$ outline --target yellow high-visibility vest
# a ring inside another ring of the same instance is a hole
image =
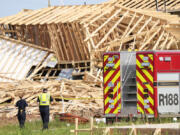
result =
[[[40,104],[38,105],[42,106],[46,106],[50,104],[50,94],[48,93],[43,93],[39,95]]]

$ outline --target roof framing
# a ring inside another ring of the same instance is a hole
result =
[[[101,55],[99,52],[119,50],[136,49],[142,50],[153,49],[179,49],[179,39],[177,35],[173,35],[174,27],[179,27],[180,19],[178,16],[166,13],[149,10],[151,6],[146,7],[147,2],[151,4],[152,0],[148,1],[136,0],[136,2],[128,0],[122,0],[120,1],[110,2],[105,4],[93,5],[69,6],[52,7],[26,12],[22,12],[16,15],[0,19],[0,28],[1,34],[26,42],[34,44],[42,48],[46,48],[54,51],[59,62],[63,61],[67,61],[71,62],[76,61],[85,61],[90,59],[92,60],[96,58],[91,56],[94,51],[99,59]],[[132,5],[136,8],[131,8]],[[178,1],[176,6],[178,8]]]

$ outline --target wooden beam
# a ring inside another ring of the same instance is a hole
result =
[[[139,49],[140,50],[142,50],[151,40],[155,37],[157,33],[160,33],[158,32],[162,29],[160,28],[158,29],[157,30],[157,31],[151,35],[149,39],[142,45],[141,46]]]
[[[152,50],[156,50],[158,45],[159,45],[159,43],[164,35],[165,31],[164,33],[164,29],[162,33],[160,33],[160,37],[158,39],[156,43],[152,49]]]
[[[99,43],[94,47],[97,48],[106,40],[109,35],[115,28],[116,26],[117,28],[117,26],[124,18],[129,12],[127,10],[127,12],[123,14],[123,15],[113,26],[105,35],[103,38],[103,40],[102,38],[100,42],[99,40]]]
[[[100,30],[107,24],[115,17],[123,10],[120,9],[118,10],[111,16],[100,26],[94,31],[90,34],[91,35],[84,40],[85,41],[89,40],[89,38],[91,38]]]

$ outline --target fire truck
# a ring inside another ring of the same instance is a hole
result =
[[[179,102],[180,98],[179,93],[180,95],[180,51],[138,51],[134,52],[110,52],[104,53],[103,58],[103,66],[104,100],[104,114],[106,118],[115,118],[131,116],[138,117],[144,115],[155,118],[161,116],[179,116],[180,112],[180,104]]]

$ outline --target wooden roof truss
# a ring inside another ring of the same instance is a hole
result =
[[[99,19],[98,20],[92,21],[89,23],[87,20],[85,23],[86,34],[86,38],[85,40],[92,48],[95,52],[102,51],[102,52],[106,51],[129,50],[127,49],[136,50],[134,49],[141,50],[150,50],[179,49],[178,41],[179,42],[180,41],[169,32],[165,29],[168,25],[169,24],[168,20],[164,19],[165,16],[159,17],[162,13],[157,13],[159,14],[155,16],[144,13],[139,12],[141,11],[129,9],[121,6],[122,5],[119,5],[113,9],[112,12],[104,14],[103,16],[100,14],[95,16]],[[167,13],[166,17],[170,16]],[[100,18],[97,17],[100,16]]]
[[[128,8],[139,9],[149,9],[156,10],[156,1],[154,0],[111,0],[107,2],[107,3],[111,2],[109,3],[119,4],[123,6]],[[179,10],[180,8],[180,1],[178,0],[158,0],[157,2],[157,6],[159,11],[164,11]]]
[[[23,12],[13,16],[2,18],[0,21],[0,30],[1,34],[29,43],[36,44],[37,46],[53,50],[58,60],[58,63],[71,62],[86,61],[94,59],[92,52],[97,52],[99,59],[101,56],[100,52],[109,51],[126,50],[130,49],[132,50],[139,49],[137,50],[161,49],[159,50],[168,49],[179,49],[179,39],[173,35],[173,31],[169,32],[167,28],[173,24],[173,27],[179,25],[180,21],[179,17],[165,13],[141,9],[133,9],[127,8],[130,1],[125,0],[123,1],[116,1],[116,3],[112,3],[96,5],[66,6],[46,8],[27,12]],[[146,1],[143,2],[140,0],[138,5],[144,5]]]

